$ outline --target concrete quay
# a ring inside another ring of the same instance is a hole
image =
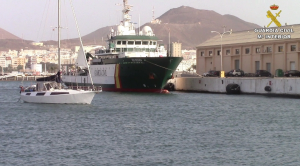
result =
[[[300,78],[274,77],[275,78],[269,77],[232,77],[228,78],[208,77],[178,77],[180,78],[175,78],[169,81],[169,82],[174,84],[175,90],[180,91],[204,92],[209,93],[226,93],[226,86],[229,84],[238,84],[240,87],[240,93],[245,94],[258,94],[274,96],[283,96],[300,97]],[[266,91],[264,87],[268,86],[272,89],[270,91]]]
[[[36,81],[36,79],[46,77],[48,76],[12,76],[6,75],[8,76],[0,76],[0,81]]]

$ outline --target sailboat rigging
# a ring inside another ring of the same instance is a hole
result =
[[[20,90],[21,95],[21,99],[25,102],[34,103],[65,103],[72,104],[76,103],[81,104],[91,104],[92,101],[96,93],[100,92],[102,90],[98,91],[95,91],[94,88],[86,90],[77,89],[77,90],[61,88],[61,70],[60,47],[60,27],[61,29],[60,22],[60,0],[58,0],[58,63],[59,69],[57,75],[55,75],[48,77],[37,79],[37,81],[36,85],[33,85],[25,88],[21,87],[21,92]],[[82,40],[81,42],[81,48],[82,46]]]

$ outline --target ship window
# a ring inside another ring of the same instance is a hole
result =
[[[128,48],[128,50],[127,48],[128,52],[133,52],[133,48]]]
[[[150,41],[144,41],[143,40],[142,45],[148,45],[148,42]]]
[[[122,45],[126,45],[126,41],[122,41]]]
[[[116,48],[116,52],[120,52],[120,48]]]
[[[128,41],[128,45],[133,45],[134,43],[134,41]]]
[[[156,42],[153,42],[153,45],[156,45]]]
[[[121,41],[117,41],[117,44],[120,45],[121,45]]]
[[[141,48],[135,48],[136,53],[137,52],[141,52]]]
[[[153,45],[153,43],[154,42],[150,41],[149,45]]]
[[[141,45],[141,41],[135,41],[135,45]]]

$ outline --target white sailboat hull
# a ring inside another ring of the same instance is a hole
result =
[[[93,91],[73,90],[66,89],[62,89],[60,90],[56,89],[52,91],[43,91],[25,92],[21,92],[21,98],[24,102],[33,103],[38,103],[67,104],[91,104],[92,101],[94,97],[97,92]]]

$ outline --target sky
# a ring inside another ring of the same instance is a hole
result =
[[[145,23],[150,22],[153,16],[153,7],[154,9],[154,17],[157,18],[169,10],[175,8],[182,6],[187,6],[203,10],[212,10],[220,14],[231,14],[245,21],[257,24],[263,27],[269,24],[271,19],[266,17],[268,9],[274,14],[281,10],[281,14],[277,19],[282,25],[286,24],[300,24],[300,1],[298,0],[128,0],[128,4],[133,6],[131,14],[133,22],[142,25]],[[57,27],[58,14],[57,4],[58,0],[0,0],[1,7],[0,14],[0,28],[1,28],[17,36],[26,40],[40,41],[49,40],[57,40],[57,31],[55,27]],[[113,25],[120,24],[122,6],[118,5],[123,3],[123,0],[72,0],[73,6],[77,20],[81,36],[91,33],[100,28]],[[61,26],[63,27],[61,35],[62,39],[76,38],[79,36],[76,27],[70,3],[70,0],[61,0]],[[274,4],[279,5],[278,11],[272,11],[269,7]],[[276,25],[273,23],[271,27]]]

